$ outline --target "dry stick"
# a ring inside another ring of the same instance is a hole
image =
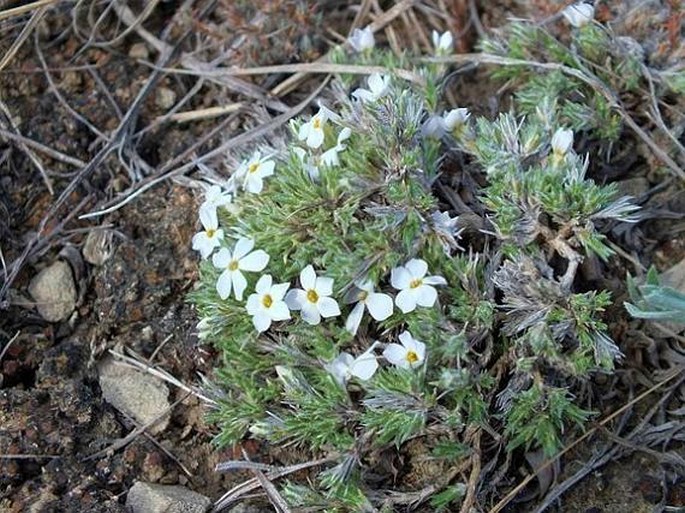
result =
[[[271,503],[278,513],[292,513],[287,503],[270,480],[266,478],[263,472],[258,468],[255,467],[251,469],[256,476],[261,486],[265,491]],[[248,461],[250,461],[246,451],[243,447],[242,451],[243,457]]]
[[[4,20],[12,17],[21,15],[36,9],[56,3],[59,0],[40,0],[35,2],[21,6],[5,10],[0,12],[0,21]]]
[[[418,0],[402,0],[395,5],[390,9],[378,17],[368,26],[374,33],[383,28],[403,12],[412,7]],[[298,86],[303,80],[307,78],[307,74],[299,72],[288,78],[273,88],[270,92],[273,96],[279,97],[290,92]],[[322,64],[328,60],[329,56],[328,54],[315,61]]]
[[[132,367],[147,373],[171,384],[190,394],[194,395],[198,398],[211,406],[216,406],[217,402],[193,389],[177,379],[167,372],[163,370],[142,361],[141,360],[124,355],[113,350],[107,351],[114,357]]]
[[[28,37],[37,24],[42,18],[49,7],[47,5],[36,10],[27,24],[23,28],[21,32],[4,56],[0,61],[0,70],[1,72],[12,59]]]
[[[43,17],[49,6],[44,6],[38,8],[29,21],[23,28],[21,32],[10,48],[0,62],[0,70],[1,72],[12,59],[31,33],[37,24]],[[54,190],[51,182],[40,160],[23,142],[18,142],[19,147],[29,158],[29,159],[39,171],[48,190],[50,195],[54,195]],[[9,126],[16,134],[21,135],[17,127],[15,127],[8,109],[0,98],[0,106],[7,118]]]
[[[599,428],[604,426],[626,410],[683,373],[685,369],[675,367],[664,379],[630,401],[598,423],[597,427],[594,427],[567,446],[552,458],[545,462],[532,473],[525,478],[487,513],[497,513],[509,504],[523,488],[529,484],[539,473],[583,441],[593,435]]]
[[[257,478],[253,478],[236,486],[224,494],[221,498],[216,501],[212,511],[217,512],[225,508],[245,494],[257,489],[261,486]],[[336,457],[329,457],[277,469],[266,473],[266,478],[270,480],[274,480],[299,471],[333,462],[336,460]]]
[[[107,208],[80,216],[80,219],[92,218],[114,212],[128,203],[147,190],[174,176],[182,174],[197,166],[198,163],[202,163],[233,148],[266,134],[298,114],[317,96],[327,83],[325,80],[317,89],[304,100],[288,111],[276,117],[269,122],[249,131],[232,138],[200,157],[175,169],[168,170],[168,165],[163,168],[156,177],[146,182],[140,182],[134,191],[121,201]],[[171,164],[173,165],[177,158]]]
[[[34,140],[28,138],[19,134],[15,134],[9,131],[0,128],[0,138],[5,138],[23,144],[47,155],[53,159],[58,161],[78,167],[83,167],[87,164],[81,160],[62,153]]]
[[[19,257],[13,262],[13,266],[9,276],[5,274],[6,278],[0,290],[0,304],[25,261],[41,240],[41,236],[46,235],[48,239],[55,233],[55,228],[46,234],[45,233],[48,224],[83,179],[92,173],[117,146],[122,142],[130,127],[135,124],[141,106],[156,84],[162,74],[154,70],[134,100],[131,106],[108,141],[86,166],[74,177],[42,219],[34,236],[28,243]],[[182,42],[191,34],[190,29],[181,36],[178,43],[168,52],[162,53],[158,59],[159,66],[164,66],[174,55]],[[79,210],[72,210],[72,215]]]
[[[437,58],[426,58],[421,60],[425,62],[452,63],[462,63],[469,62],[491,64],[506,66],[527,66],[542,69],[560,71],[581,81],[598,91],[608,100],[612,108],[616,110],[623,120],[654,153],[662,161],[680,178],[685,180],[685,173],[675,161],[651,139],[649,135],[639,126],[627,112],[612,92],[606,85],[593,75],[573,68],[556,63],[545,63],[519,59],[515,59],[480,53],[470,53]]]
[[[287,73],[318,74],[324,74],[339,73],[369,75],[375,73],[387,73],[394,74],[403,79],[419,85],[425,85],[425,79],[412,71],[401,69],[392,69],[382,66],[325,63],[316,62],[312,63],[305,63],[263,66],[248,68],[221,68],[216,70],[200,71],[195,71],[171,69],[162,69],[166,72],[187,75],[195,75],[205,77],[240,76]]]
[[[244,106],[243,103],[228,104],[230,105],[211,107],[207,108],[181,112],[169,115],[160,116],[154,120],[156,121],[167,120],[182,123],[218,117],[231,113],[236,112]]]
[[[165,409],[159,414],[149,421],[137,427],[123,438],[116,440],[106,448],[84,458],[80,461],[85,462],[99,458],[124,447],[130,443],[142,433],[166,416],[170,411],[188,397],[191,394],[187,393]]]
[[[17,331],[15,335],[10,339],[0,352],[0,361],[1,363],[4,356],[9,349],[12,344],[17,340],[20,334],[20,331]]]
[[[54,191],[52,184],[42,163],[38,157],[22,142],[17,142],[17,144],[22,151],[27,155],[29,159],[38,170],[41,175],[50,195],[54,195]],[[13,122],[11,113],[5,104],[0,98],[0,112],[3,113],[7,120],[7,125],[13,133],[21,137],[21,134]],[[5,125],[0,119],[0,128],[4,131]]]

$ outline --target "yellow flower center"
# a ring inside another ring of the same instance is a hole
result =
[[[312,303],[317,303],[319,299],[319,296],[317,292],[313,289],[309,289],[307,292],[307,300]]]
[[[368,291],[361,290],[358,295],[358,300],[361,302],[365,302],[368,297],[369,294]]]
[[[273,303],[273,299],[271,295],[267,294],[265,294],[262,299],[262,303],[265,308],[269,308],[271,307]]]
[[[206,232],[207,236],[210,238],[214,237],[216,230],[212,229],[207,229]]]
[[[239,265],[239,264],[238,260],[234,260],[236,259],[230,261],[227,267],[229,271],[235,271],[238,269]]]
[[[420,279],[413,279],[410,283],[410,288],[414,289],[417,288],[422,285],[422,280]]]
[[[248,166],[248,172],[250,173],[254,173],[259,169],[260,165],[260,163],[253,163]]]
[[[409,350],[406,355],[406,360],[411,364],[413,364],[420,360],[416,352]]]
[[[312,121],[312,127],[316,130],[320,130],[321,128],[321,119],[317,117],[314,117]]]

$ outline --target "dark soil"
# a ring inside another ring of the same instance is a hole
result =
[[[213,471],[217,463],[240,456],[239,448],[219,452],[212,444],[215,429],[205,420],[206,407],[192,395],[173,408],[168,428],[157,436],[140,435],[121,448],[102,452],[137,427],[102,399],[95,363],[111,349],[130,349],[162,368],[186,385],[198,385],[200,374],[210,376],[219,356],[196,338],[196,315],[185,299],[197,278],[197,258],[189,243],[196,230],[197,194],[184,186],[166,181],[113,213],[93,221],[71,221],[26,262],[10,290],[8,307],[0,310],[0,351],[15,334],[19,334],[0,359],[0,513],[69,511],[123,512],[127,490],[137,481],[182,485],[215,499],[247,476],[239,474],[223,475]],[[150,74],[150,69],[127,55],[139,39],[131,35],[112,48],[87,47],[69,30],[70,12],[58,7],[41,22],[37,40],[55,83],[69,104],[105,135],[117,128],[120,118],[112,101],[125,110]],[[7,106],[21,135],[88,163],[103,142],[58,102],[41,66],[32,36],[0,76],[0,98]],[[550,511],[573,513],[652,512],[661,503],[685,508],[685,481],[648,455],[635,455],[594,472],[565,495],[561,503]],[[0,248],[6,263],[13,262],[21,253],[56,198],[49,194],[39,173],[17,145],[0,138]],[[674,185],[649,198],[647,206],[657,214],[635,232],[616,234],[641,262],[654,262],[663,270],[685,257],[682,231],[668,236],[676,221],[659,219],[659,213],[684,212],[685,198]],[[60,257],[72,263],[79,292],[77,308],[69,319],[55,324],[44,321],[33,307],[27,288],[33,275]],[[130,185],[130,178],[114,153],[79,185],[50,227],[84,200],[87,212]],[[139,141],[138,152],[153,168],[191,145],[216,125],[216,121],[157,127]],[[102,229],[111,237],[111,252],[101,265],[86,264],[79,255],[89,230]],[[613,323],[612,333],[629,357],[626,366],[636,368],[645,353],[634,337],[639,324]],[[306,23],[290,35],[295,44],[281,50],[293,58],[313,60],[323,39],[322,29],[303,46],[301,31],[315,29]],[[610,178],[619,181],[638,177],[640,194],[663,182],[644,164]],[[57,192],[63,189],[78,168],[46,157],[44,161]],[[144,104],[138,119],[138,130],[165,112],[154,93]],[[214,105],[216,97],[231,98],[219,88],[208,85],[187,109]],[[193,85],[183,77],[166,76],[157,86],[181,97]],[[284,56],[259,54],[259,45],[253,45],[237,62],[287,62]],[[483,9],[485,25],[503,22],[510,6],[517,2],[496,2],[504,7]],[[178,2],[168,2],[147,29],[164,27],[163,18],[172,14]],[[591,454],[591,447],[562,462],[566,474]],[[197,30],[221,37],[222,19],[212,19]],[[5,51],[19,32],[9,28],[0,33],[0,47]],[[484,114],[493,107],[478,94],[464,92]],[[546,13],[555,2],[537,1],[527,8]],[[170,403],[187,396],[184,391],[171,387]],[[223,2],[225,19],[237,16],[230,2]],[[528,503],[514,505],[506,511],[530,511]],[[88,61],[102,83],[80,65]],[[614,284],[620,305],[623,282]],[[458,84],[459,94],[471,84],[466,79]],[[222,139],[218,134],[208,144]]]

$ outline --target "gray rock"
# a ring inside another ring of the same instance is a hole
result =
[[[36,303],[38,311],[43,318],[51,323],[66,319],[74,310],[77,298],[77,293],[71,269],[65,261],[57,261],[44,269],[34,277],[29,286],[29,292]]]
[[[156,103],[159,108],[163,110],[167,110],[174,106],[176,102],[176,93],[172,90],[166,87],[160,87],[156,93]]]
[[[182,486],[175,486],[152,484],[139,481],[132,486],[127,495],[126,506],[133,513],[205,513],[213,503],[208,497],[192,491]]]
[[[119,410],[142,424],[147,424],[167,411],[166,415],[147,429],[152,433],[160,433],[167,427],[169,420],[168,408],[169,404],[168,396],[169,390],[165,383],[156,377],[119,362],[108,356],[98,365],[99,381],[104,399]]]

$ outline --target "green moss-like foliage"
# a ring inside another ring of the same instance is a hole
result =
[[[232,249],[237,238],[247,237],[271,257],[263,272],[246,273],[248,296],[263,273],[299,289],[300,272],[311,264],[320,276],[333,278],[333,295],[342,313],[311,326],[294,310],[290,320],[274,322],[266,332],[258,334],[243,299],[220,299],[215,286],[220,272],[208,261],[201,264],[201,281],[192,297],[202,318],[203,336],[221,351],[223,364],[214,377],[224,392],[212,417],[218,428],[217,443],[228,446],[250,436],[280,447],[291,443],[336,461],[308,479],[293,479],[282,484],[283,496],[297,507],[319,507],[328,511],[364,511],[385,505],[395,482],[402,482],[404,470],[379,463],[401,459],[406,466],[419,457],[405,452],[408,445],[420,440],[428,456],[449,470],[471,456],[473,432],[486,428],[500,433],[490,444],[508,451],[541,447],[549,456],[561,447],[563,430],[584,423],[589,415],[570,393],[576,382],[596,370],[611,371],[621,352],[607,335],[601,317],[611,298],[604,291],[576,292],[574,282],[576,265],[591,253],[607,259],[612,253],[597,225],[604,219],[629,220],[635,208],[611,186],[601,186],[585,177],[586,159],[570,150],[551,149],[562,110],[551,104],[521,119],[510,113],[493,120],[471,118],[449,129],[439,118],[424,88],[393,78],[384,94],[374,101],[360,102],[341,96],[333,107],[335,114],[325,125],[325,140],[320,149],[309,148],[295,136],[306,119],[294,121],[287,149],[271,154],[277,166],[260,193],[246,192],[234,178],[235,198],[229,208],[219,208],[220,225],[227,235],[221,244]],[[371,280],[377,292],[398,295],[391,283],[391,270],[413,259],[425,260],[429,275],[444,277],[435,305],[404,313],[395,306],[392,316],[378,323],[366,312],[355,335],[344,328],[352,306],[343,301],[356,282]],[[473,212],[482,212],[483,231],[460,232],[460,214],[443,190],[463,169],[453,163],[464,158],[483,185],[469,201]],[[401,484],[408,502],[430,484],[436,509],[461,501],[465,487],[448,471],[414,488]],[[370,379],[335,379],[329,366],[344,351],[355,357],[371,350],[380,367]],[[413,368],[398,368],[381,355],[405,330],[425,345],[425,357]],[[334,166],[321,164],[321,152],[335,146],[344,127],[352,131]],[[436,91],[437,69],[416,69],[426,78],[428,91]],[[318,177],[310,167],[318,161]]]

